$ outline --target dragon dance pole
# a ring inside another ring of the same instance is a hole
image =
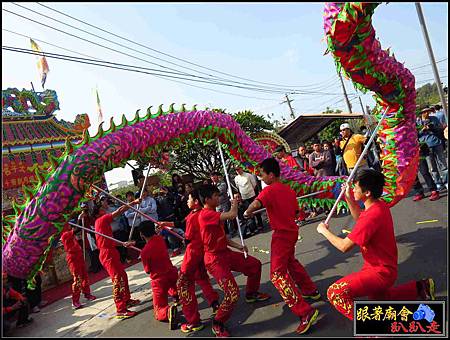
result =
[[[100,235],[101,236],[111,240],[122,245],[124,245],[125,242],[123,242],[111,237],[99,232],[89,229],[74,223],[70,222],[67,223],[71,225],[83,229],[81,230],[85,231]],[[142,251],[138,248],[133,246],[129,246],[129,248],[133,249],[139,252],[141,252]]]
[[[346,182],[347,186],[351,183],[352,180],[355,175],[360,163],[370,147],[372,142],[374,139],[376,135],[378,129],[385,116],[389,109],[389,105],[385,110],[383,114],[373,132],[370,138],[353,169],[348,178]],[[341,191],[332,208],[324,223],[328,224],[331,217],[335,211],[337,207],[337,205],[342,198],[344,194],[344,189],[341,189]]]
[[[144,180],[144,182],[141,190],[140,197],[138,198],[142,199],[142,197],[144,190],[146,186],[146,184],[151,167],[149,162],[147,174]],[[131,241],[131,240],[133,233],[135,225],[136,217],[137,217],[137,213],[135,213],[134,216],[132,223],[131,230],[130,229],[129,239],[127,240]],[[139,208],[139,205],[136,207]]]
[[[225,174],[228,187],[228,191],[231,199],[233,198],[233,195],[227,170],[221,146],[219,139],[217,139],[218,146],[221,159]],[[237,223],[238,227],[239,234],[242,246],[245,247],[245,245],[243,239],[242,232],[240,227],[240,223],[238,218],[236,218]],[[244,249],[244,257],[247,258],[247,253]]]
[[[297,197],[297,200],[303,199],[308,197],[317,195],[321,193],[327,192],[327,190],[322,190],[320,191],[311,193],[303,196]],[[253,214],[258,214],[263,212],[266,211],[266,208],[263,208],[256,210],[251,213]]]
[[[85,235],[85,229],[82,229],[82,238],[83,252],[83,256],[84,260],[86,259],[85,252],[86,254]],[[85,227],[84,222],[84,217],[82,220],[82,226]]]
[[[131,209],[152,222],[165,229],[170,233],[176,237],[182,240],[184,240],[184,238],[180,235],[175,232],[164,226],[159,222],[154,219],[150,216],[144,213],[132,206],[128,204],[114,196],[102,189],[93,184],[92,183],[92,187],[97,190],[103,193],[122,204],[127,206]]]

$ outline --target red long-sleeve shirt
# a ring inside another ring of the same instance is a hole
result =
[[[18,301],[25,301],[25,300],[24,296],[16,291],[12,288],[9,288],[3,287],[3,300],[10,299]],[[10,307],[3,307],[2,311],[4,315],[13,311],[12,306],[8,306]]]

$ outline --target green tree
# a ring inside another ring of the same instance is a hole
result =
[[[417,91],[416,92],[416,104],[420,107],[426,106],[433,105],[441,101],[440,100],[436,82],[432,84],[428,83],[415,90]]]
[[[274,124],[268,120],[264,118],[264,116],[256,114],[253,111],[247,110],[239,112],[232,114],[233,119],[237,121],[243,130],[248,134],[259,132],[266,130],[270,130],[270,131],[274,130]]]
[[[169,150],[170,156],[170,161],[165,167],[165,174],[179,173],[182,174],[189,174],[200,180],[202,179],[209,178],[209,174],[214,171],[223,172],[218,146],[216,141],[203,141],[195,139],[187,141],[183,145],[178,145]],[[265,130],[274,130],[273,124],[262,116],[254,113],[250,109],[232,114],[231,115],[240,125],[243,130],[248,134],[259,132]],[[138,161],[142,169],[148,165],[148,160],[141,158]],[[224,152],[228,172],[231,170],[231,163],[227,158]],[[152,161],[153,168],[163,168],[163,166],[158,164],[158,161]],[[212,111],[227,114],[225,109],[211,109]]]
[[[340,125],[345,121],[342,119],[337,119],[332,122],[318,133],[318,138],[322,141],[332,141],[335,139],[334,138],[338,137],[340,132],[339,133]],[[333,110],[328,107],[327,107],[325,111],[321,112],[326,114],[329,113],[341,113],[342,111],[338,109]]]
[[[116,197],[120,195],[125,201],[125,196],[126,192],[131,191],[134,193],[138,190],[139,190],[136,186],[132,185],[130,185],[120,188],[111,190],[111,194]]]

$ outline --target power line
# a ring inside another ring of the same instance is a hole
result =
[[[434,80],[434,78],[431,78],[427,79],[418,81],[418,83],[422,83],[427,82],[433,80]],[[444,76],[440,76],[440,78],[447,78],[448,76],[446,75]]]
[[[434,74],[430,71],[424,71],[426,72],[414,73],[412,74],[416,77],[422,75],[427,75]],[[447,68],[445,67],[440,69],[439,68],[439,72],[443,72],[447,71]]]
[[[112,68],[155,75],[172,78],[192,81],[206,83],[210,84],[227,86],[239,88],[249,90],[264,92],[277,92],[275,91],[269,91],[260,89],[241,86],[228,84],[217,82],[197,79],[193,79],[164,74],[154,73],[153,72],[158,72],[173,73],[178,75],[178,73],[158,70],[137,66],[130,65],[111,62],[106,61],[97,59],[96,60],[66,55],[47,52],[39,52],[28,49],[26,49],[8,46],[2,46],[2,50],[3,49],[14,52],[38,55],[69,61],[77,62],[81,63]],[[152,71],[152,72],[146,72],[143,70]]]
[[[84,56],[94,59],[100,60],[101,59],[92,56],[81,53],[77,51],[72,50],[53,44],[46,41],[42,40],[29,36],[16,32],[6,29],[2,28],[2,31],[5,31],[9,33],[24,37],[29,39],[33,39],[35,41],[41,42],[60,49],[78,54]]]
[[[25,9],[39,15],[62,24],[70,27],[74,29],[93,36],[106,41],[130,50],[134,52],[140,53],[155,59],[168,63],[181,67],[203,74],[207,75],[217,80],[221,80],[230,81],[222,78],[217,78],[216,76],[206,73],[198,71],[194,69],[183,66],[180,65],[152,55],[135,49],[128,46],[124,45],[90,32],[61,21],[36,11],[24,6],[12,2],[12,4]],[[169,69],[174,70],[163,65],[155,64],[160,67]],[[281,90],[286,92],[286,89]],[[208,79],[203,77],[201,78]],[[190,75],[193,76],[195,75]]]
[[[45,24],[24,16],[20,14],[10,11],[6,9],[2,9],[2,10],[14,15],[18,16],[22,18],[33,22],[43,26],[54,30],[65,34],[76,38],[90,43],[107,49],[127,56],[132,58],[137,59],[150,64],[156,65],[162,68],[170,69],[170,70],[179,72],[179,70],[173,69],[166,66],[155,63],[149,61],[129,54],[100,44],[73,34],[59,29]],[[187,73],[186,73],[186,75],[191,75]]]
[[[321,84],[322,82],[315,83],[308,85],[283,85],[271,83],[256,81],[250,79],[237,76],[210,68],[194,63],[184,59],[173,56],[169,54],[147,46],[136,42],[106,30],[94,25],[88,23],[80,19],[74,17],[63,12],[37,2],[37,4],[67,17],[104,32],[137,45],[153,51],[169,57],[201,68],[221,74],[227,75],[236,78],[249,81],[255,83],[263,84],[268,85],[273,85],[278,87],[289,88],[296,88],[309,87],[315,85]]]
[[[152,75],[163,79],[171,81],[175,81],[171,79],[165,79],[166,77],[173,78],[179,78],[172,76],[152,73],[136,69],[132,69],[115,66],[101,64],[95,62],[103,62],[99,60],[95,60],[94,62],[89,62],[77,60],[75,59],[82,59],[84,58],[70,57],[61,57],[55,56],[51,53],[36,52],[31,50],[25,51],[21,51],[22,49],[17,49],[4,46],[3,45],[2,49],[14,52],[28,54],[39,55],[62,60],[75,62],[99,66],[116,69],[141,73]],[[240,95],[233,93],[215,90],[194,85],[185,83],[180,81],[176,81],[177,82],[190,86],[201,88],[220,93],[229,94],[247,98],[259,99],[264,100],[278,101],[280,99],[273,99]],[[140,67],[133,66],[132,67],[138,68]],[[184,77],[180,79],[185,79]],[[187,80],[194,81],[189,79]]]
[[[1,29],[4,31],[21,36],[27,38],[32,38],[33,40],[45,43],[57,48],[72,52],[74,53],[92,58],[100,62],[109,63],[111,62],[104,61],[98,58],[89,55],[83,54],[77,51],[70,50],[54,44],[50,43],[46,41],[35,38],[25,35],[6,29]],[[147,70],[154,70],[149,68],[141,67],[130,65],[115,63],[110,63],[112,64],[122,66],[126,66],[144,69]],[[267,98],[244,96],[245,97],[249,98],[262,99],[267,99]],[[225,92],[218,92],[221,93],[230,94],[234,95],[236,94]],[[182,82],[178,82],[187,85],[192,85],[190,84],[184,83]],[[19,52],[19,50],[26,50],[24,49],[18,49],[17,52]],[[172,73],[176,74],[176,72],[169,72],[167,73]],[[162,71],[156,70],[158,72],[164,72]],[[268,99],[270,100],[277,100],[275,99]],[[30,51],[32,50],[28,50],[26,51]],[[64,55],[59,55],[62,56]],[[201,88],[203,87],[198,87]],[[206,89],[208,88],[203,88]]]
[[[175,76],[180,74],[175,72],[171,72],[131,65],[111,62],[98,59],[91,59],[83,58],[67,55],[48,52],[37,52],[32,50],[8,46],[3,46],[2,48],[9,51],[29,54],[40,55],[63,60],[77,62],[85,64],[107,67],[124,70],[143,73],[165,77],[209,84],[225,86],[266,93],[279,93],[279,91],[271,91],[263,89],[228,84],[220,82],[198,79],[193,79]],[[171,73],[170,75],[153,72]],[[320,94],[324,96],[328,94]],[[146,71],[152,71],[150,72],[144,72]]]
[[[10,11],[5,9],[2,9],[5,11],[20,17],[27,20],[34,22],[49,28],[68,35],[76,38],[107,49],[128,56],[145,62],[151,64],[159,66],[179,73],[179,70],[163,66],[146,60],[112,48],[103,45],[92,41],[67,32],[45,24],[38,22],[32,19]],[[182,72],[180,72],[189,77],[192,77],[201,79],[205,79],[205,81],[198,80],[193,80],[185,78],[180,78],[182,79],[200,82],[216,84],[220,84],[226,86],[233,86],[238,88],[242,88],[255,91],[269,93],[279,93],[277,94],[285,93],[285,91],[277,90],[271,90],[266,88],[260,87],[256,87],[253,85],[241,86],[233,85],[222,83],[215,83],[212,81],[206,81],[208,78],[203,77]],[[298,94],[306,94],[329,95],[334,95],[333,93],[329,93],[314,91],[297,91],[295,92],[289,92],[289,94],[297,93]],[[233,83],[237,83],[232,81],[231,81]]]
[[[335,98],[341,97],[342,94],[337,94],[339,95],[335,95],[334,97],[330,99],[330,98],[323,102],[319,104],[317,104],[310,106],[303,110],[301,111],[305,111],[305,112],[317,107],[322,107],[322,106],[335,100],[337,99]]]
[[[36,11],[24,6],[13,3],[11,3],[17,6],[49,19],[70,27],[98,38],[120,46],[138,53],[140,53],[155,59],[171,64],[202,74],[214,78],[210,80],[219,80],[249,86],[257,86],[253,84],[244,83],[222,78],[203,72],[184,66],[171,62],[161,58],[156,57],[150,54],[134,49],[128,46],[124,45],[90,32],[66,23]],[[280,93],[291,92],[296,91],[292,89],[268,87],[266,86],[263,87],[259,85],[260,88],[264,88],[276,91],[280,91]],[[160,67],[165,68],[179,72],[179,70],[174,69],[158,64],[152,63]],[[88,25],[93,26],[82,21],[80,21]],[[46,6],[40,4],[42,7],[48,7]],[[74,18],[70,16],[73,20],[78,20]],[[10,12],[17,15],[19,14],[12,12]],[[209,78],[201,77],[205,79]],[[97,29],[100,29],[95,26]]]
[[[414,67],[409,69],[410,71],[426,67],[431,65],[431,63],[429,63],[416,67]],[[436,62],[437,63],[439,63],[448,59],[449,58],[445,58],[443,59],[442,59]]]
[[[282,104],[279,103],[274,105],[273,105],[260,108],[254,109],[251,110],[255,112],[271,109],[277,107],[278,107]]]
[[[247,98],[270,101],[277,101],[277,99],[264,98],[251,96],[241,95],[239,94],[222,91],[217,90],[190,84],[181,81],[171,80],[173,79],[168,79],[155,75],[154,76],[163,80],[169,81],[182,84],[184,85],[193,87],[224,94],[242,97]],[[1,29],[7,32],[28,38],[32,38],[33,40],[45,43],[55,47],[85,56],[99,60],[99,59],[82,53],[61,47],[42,40],[35,38],[30,37],[16,32],[5,29]]]

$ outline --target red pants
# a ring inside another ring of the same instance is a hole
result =
[[[117,313],[121,313],[127,311],[127,303],[131,298],[128,283],[128,278],[126,273],[120,261],[120,257],[119,253],[116,248],[111,249],[100,249],[100,253],[99,257],[100,261],[103,266],[107,271],[112,280],[113,294],[113,298],[116,305],[116,309]]]
[[[88,275],[86,271],[85,264],[84,260],[81,254],[75,254],[67,253],[67,262],[70,271],[73,277],[72,292],[72,302],[79,302],[80,298],[80,294],[81,292],[86,295],[90,295],[90,287]]]
[[[350,274],[337,281],[330,286],[327,291],[328,300],[339,312],[351,320],[353,320],[354,314],[353,302],[356,297],[363,297],[367,296],[371,300],[416,300],[418,296],[416,285],[416,281],[411,281],[396,287],[392,287],[397,275],[385,276],[387,275],[381,275],[372,269],[363,269],[362,271]]]
[[[224,323],[229,319],[236,303],[239,298],[239,288],[231,271],[235,271],[243,273],[247,278],[246,293],[249,294],[255,293],[259,290],[261,274],[261,261],[249,255],[246,260],[244,254],[229,250],[216,254],[205,253],[205,264],[208,271],[216,280],[220,287],[224,292],[224,298],[215,317],[216,320]]]
[[[295,244],[297,243],[298,233],[285,231],[274,231],[271,243],[271,281],[277,289],[285,302],[293,312],[295,314],[300,317],[305,315],[312,310],[311,306],[303,299],[301,292],[307,294],[315,291],[317,288],[305,269],[295,257]]]
[[[188,323],[193,324],[198,324],[200,321],[200,315],[198,311],[198,305],[195,293],[195,282],[201,287],[204,296],[210,306],[214,301],[218,301],[219,297],[218,293],[213,289],[204,264],[203,252],[193,251],[188,244],[177,283],[177,290],[182,306],[183,313]]]
[[[168,320],[168,311],[169,307],[168,302],[168,296],[177,297],[177,292],[176,285],[178,277],[178,272],[176,267],[172,267],[169,271],[160,278],[151,280],[151,284],[153,299],[154,315],[157,320],[162,321]]]

